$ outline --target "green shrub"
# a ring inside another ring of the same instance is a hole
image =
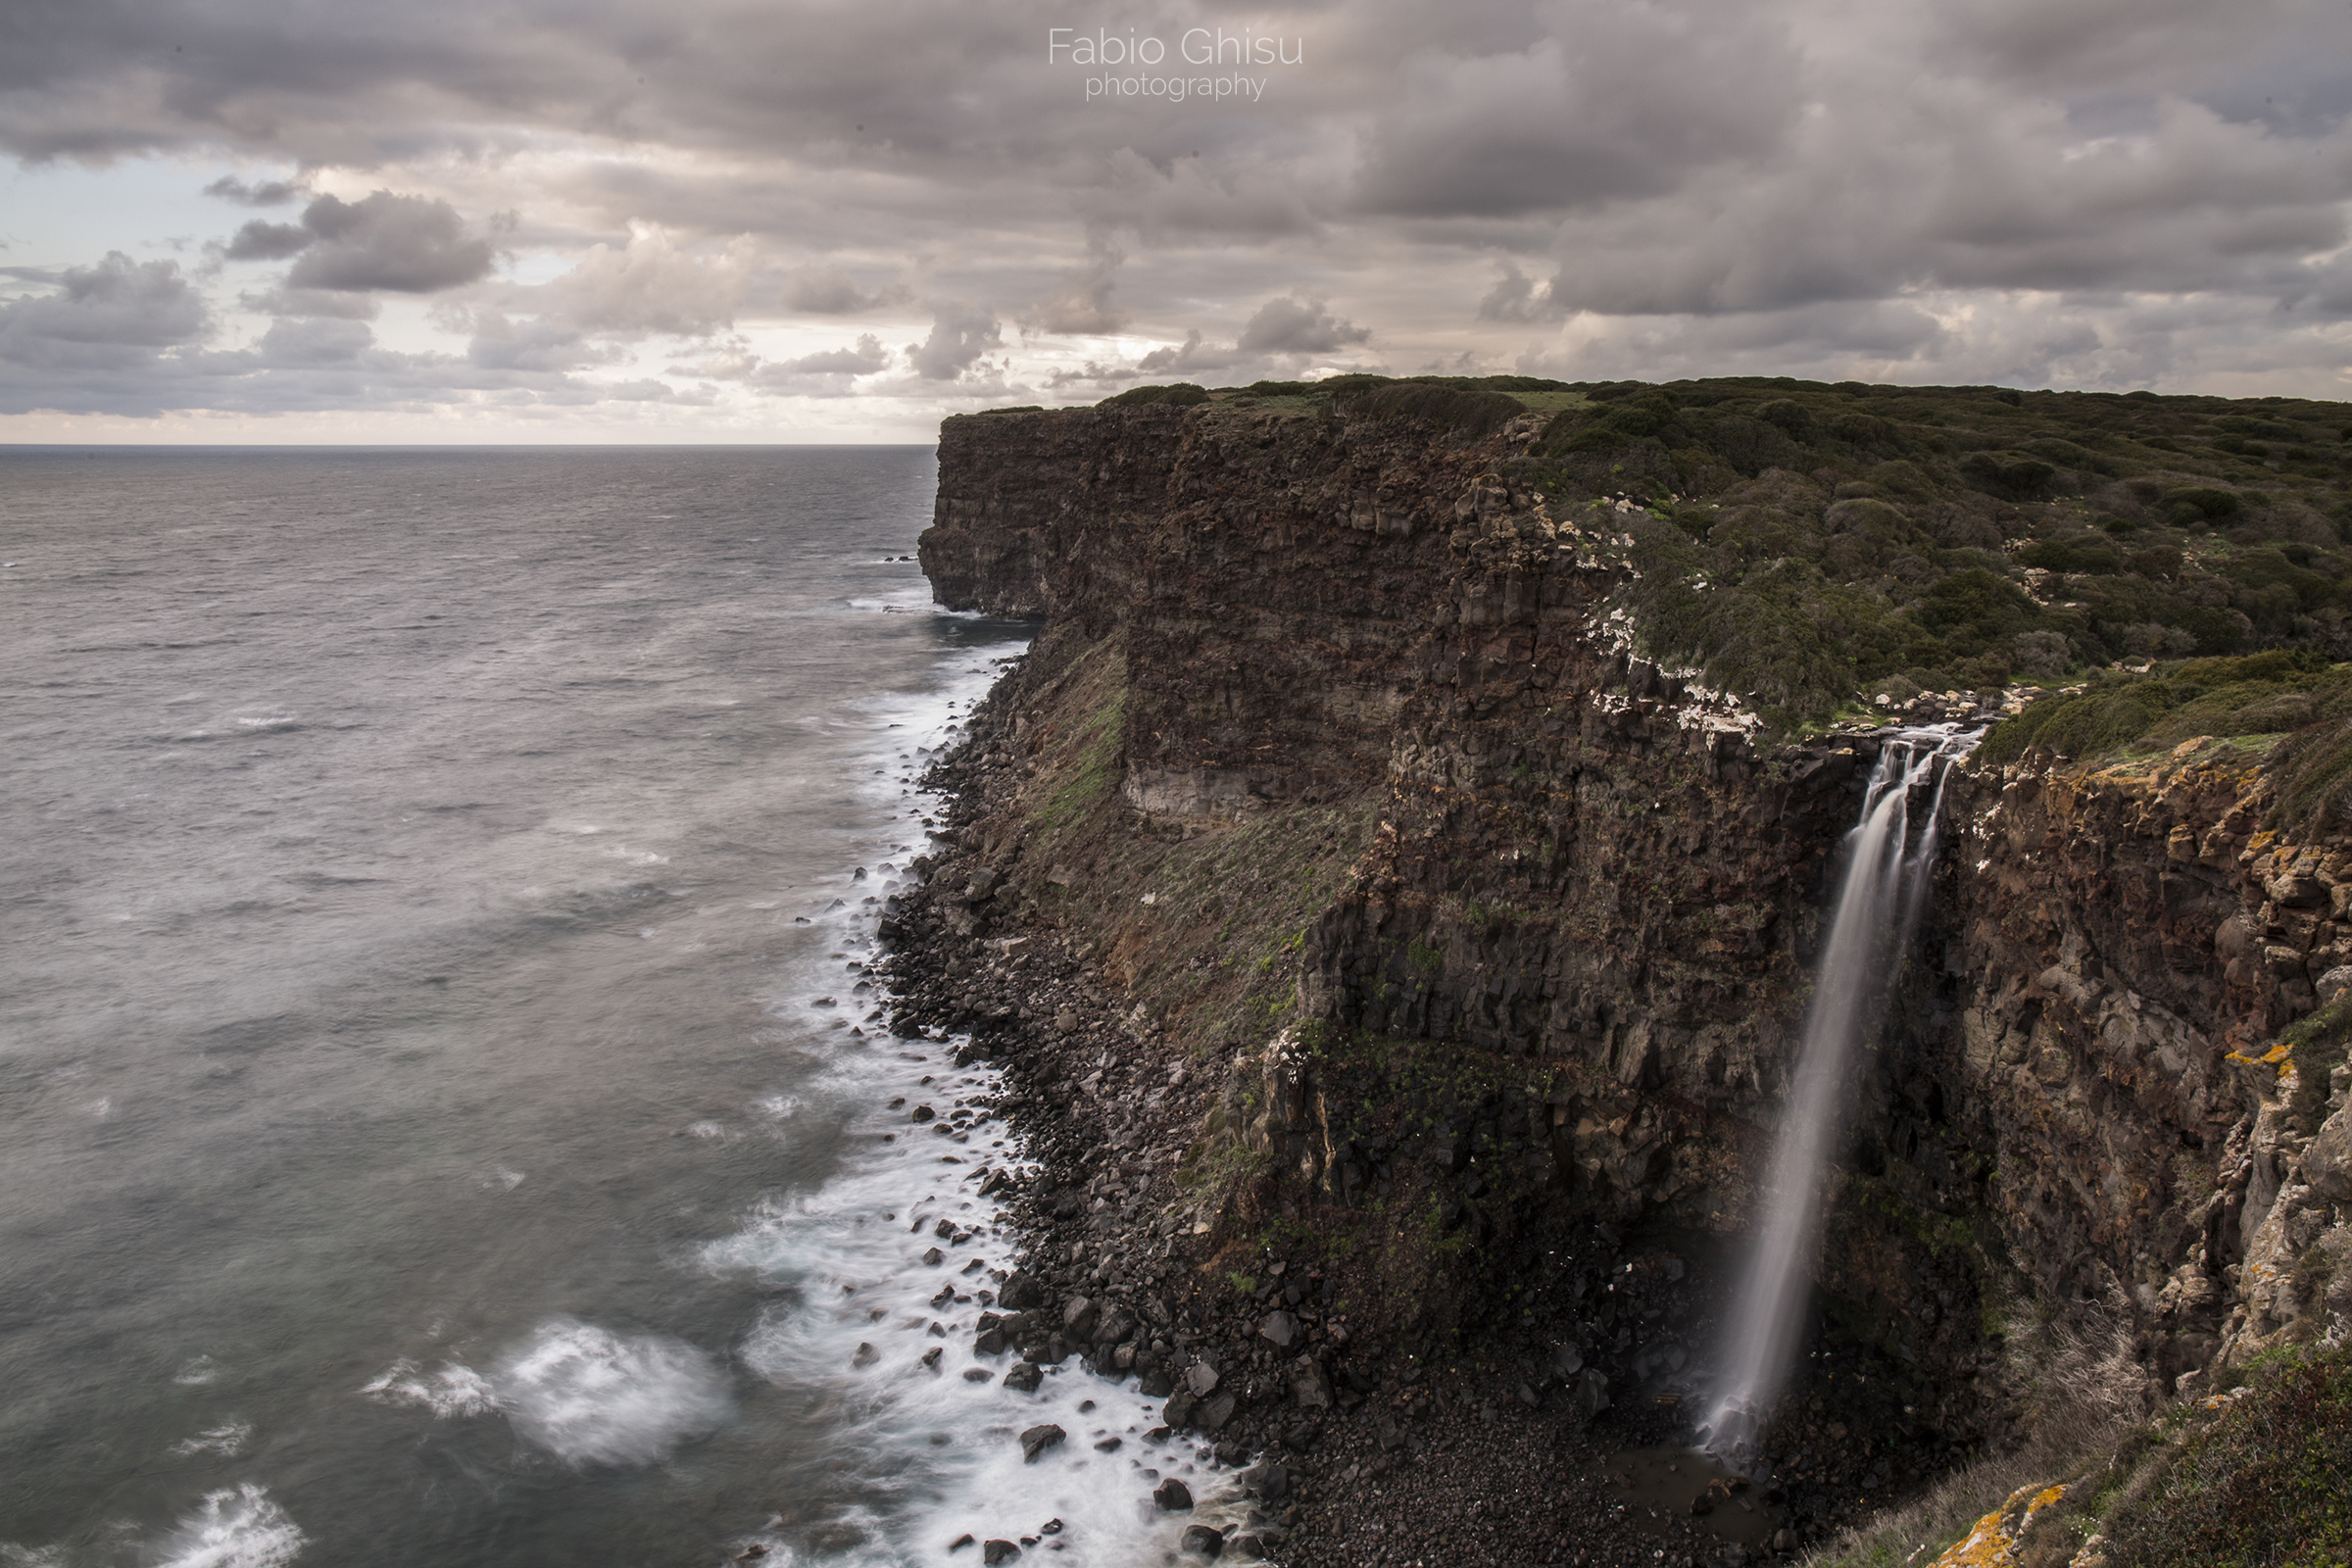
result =
[[[1208,402],[1207,390],[1195,383],[1175,383],[1166,385],[1138,386],[1103,400],[1098,407],[1136,406],[1157,404],[1188,406]]]
[[[1395,382],[1359,394],[1347,404],[1348,412],[1361,417],[1412,419],[1434,424],[1463,439],[1483,439],[1527,411],[1524,405],[1504,391],[1465,390],[1440,384]]]
[[[2240,499],[2236,492],[2210,487],[2184,486],[2165,492],[2160,503],[2177,516],[2190,522],[2208,522],[2232,514],[2240,509]]]
[[[2278,1362],[2259,1368],[2247,1392],[2207,1428],[2191,1437],[2155,1494],[2107,1522],[2109,1568],[2168,1568],[2192,1563],[2207,1568],[2335,1568],[2352,1559],[2352,1357],[2339,1350],[2325,1355]]]

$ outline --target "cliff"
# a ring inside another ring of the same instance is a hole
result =
[[[1199,1186],[1199,1228],[1223,1238],[1264,1213],[1333,1217],[1427,1205],[1430,1241],[1404,1292],[1467,1255],[1501,1278],[1525,1266],[1509,1243],[1544,1211],[1689,1238],[1739,1231],[1790,1078],[1828,882],[1880,742],[1866,719],[1803,741],[1774,740],[1768,714],[1643,652],[1642,504],[1525,463],[1552,421],[1542,410],[1498,421],[1267,399],[963,416],[942,427],[938,509],[920,555],[942,605],[1044,621],[1033,655],[1000,691],[1007,798],[956,845],[957,918],[969,932],[1034,921],[1084,935],[1137,1017],[1187,1041],[1215,1090],[1192,1160],[1229,1178]],[[2352,983],[2352,842],[2324,814],[2281,832],[2267,739],[2193,743],[2095,771],[2041,750],[1953,780],[1933,902],[1855,1093],[1822,1276],[1832,1319],[1908,1380],[1923,1422],[1971,1443],[2008,1422],[1991,1331],[2068,1314],[2093,1322],[2128,1403],[2192,1388],[2266,1345],[2347,1331],[2352,1269],[2336,1270],[2352,1179],[2344,1061]],[[1931,696],[1920,716],[1997,717],[2014,693]],[[1757,481],[1831,505],[1831,485],[1768,469]],[[1407,1333],[1445,1330],[1443,1301],[1396,1307]]]

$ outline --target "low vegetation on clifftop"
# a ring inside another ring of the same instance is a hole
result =
[[[1152,404],[1419,421],[1456,441],[1508,436],[1502,477],[1545,492],[1557,516],[1628,499],[1609,515],[1630,537],[1639,579],[1627,596],[1642,644],[1662,661],[1701,667],[1710,685],[1741,695],[1785,725],[1821,720],[1859,699],[2077,679],[2086,669],[2289,649],[2352,659],[2352,406],[2311,401],[1812,383],[1757,376],[1669,383],[1566,383],[1522,376],[1402,378],[1348,375],[1318,382],[1261,382],[1247,388],[1139,387],[1109,401],[1114,407]]]

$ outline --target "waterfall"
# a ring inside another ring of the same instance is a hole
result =
[[[1723,1348],[1725,1358],[1700,1434],[1704,1449],[1726,1465],[1748,1471],[1758,1463],[1757,1437],[1789,1368],[1809,1293],[1810,1261],[1818,1229],[1821,1172],[1833,1146],[1853,1051],[1871,1026],[1915,929],[1936,848],[1938,808],[1949,764],[1972,749],[1979,736],[1933,728],[1886,737],[1856,822],[1843,841],[1844,865],[1815,989],[1806,1016],[1788,1115],[1770,1163],[1763,1222],[1756,1232]],[[1910,837],[1912,791],[1930,783],[1934,790],[1916,841]]]

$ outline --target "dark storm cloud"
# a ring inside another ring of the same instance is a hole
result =
[[[1637,7],[1606,1],[1544,8],[1555,31],[1520,50],[1415,60],[1403,71],[1403,98],[1376,118],[1358,199],[1375,211],[1427,216],[1499,216],[1592,206],[1615,198],[1665,194],[1696,168],[1731,160],[1768,159],[1801,109],[1802,70],[1786,28],[1767,9],[1669,0]]]
[[[466,236],[462,218],[448,202],[377,190],[356,204],[323,195],[305,209],[301,224],[313,240],[287,276],[290,287],[351,292],[385,291],[421,294],[455,287],[486,276],[493,265],[493,251],[488,239]],[[281,226],[249,223],[238,238],[259,228],[274,230]]]
[[[29,159],[201,151],[302,173],[266,184],[215,181],[214,195],[259,207],[358,177],[426,194],[315,202],[298,224],[252,221],[225,244],[226,260],[292,260],[285,300],[468,288],[540,335],[479,338],[466,373],[538,375],[597,338],[717,337],[779,311],[904,338],[911,300],[948,301],[884,395],[959,395],[1012,375],[1005,363],[1074,337],[1129,336],[1099,365],[1053,372],[1072,389],[1148,375],[1242,376],[1358,362],[1373,341],[1414,366],[1475,346],[1486,364],[1527,355],[1567,370],[1647,340],[1688,365],[1893,367],[1907,375],[1990,366],[2082,377],[2328,363],[2315,337],[2352,309],[2339,261],[2352,186],[2352,6],[2288,0],[1935,0],[1899,7],[1841,0],[1470,0],[1443,8],[1393,0],[1246,12],[1207,0],[1108,0],[1079,15],[1058,0],[754,8],[713,0],[531,0],[496,9],[451,0],[334,10],[298,28],[261,0],[25,0],[0,13],[0,147]],[[1089,103],[1082,72],[1043,60],[1046,28],[1081,24],[1173,36],[1198,21],[1303,38],[1306,64],[1270,73],[1262,103]],[[491,280],[490,212],[519,205],[573,270],[534,290]],[[842,385],[855,377],[704,344],[688,351],[730,385]]]

